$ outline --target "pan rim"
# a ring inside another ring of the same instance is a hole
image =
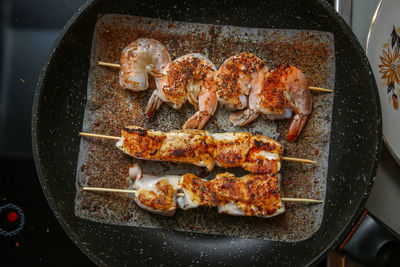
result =
[[[66,222],[65,216],[57,212],[57,208],[52,193],[47,189],[43,169],[38,150],[37,127],[37,116],[39,104],[39,99],[41,94],[44,81],[50,64],[54,56],[57,52],[59,45],[76,20],[87,12],[88,8],[97,0],[88,0],[83,4],[79,8],[67,22],[62,29],[53,44],[47,56],[44,64],[39,74],[39,77],[35,89],[32,109],[31,124],[31,133],[33,157],[35,162],[36,170],[42,190],[51,209],[59,224],[71,240],[79,249],[83,253],[93,262],[100,265],[104,262],[89,250],[85,249],[81,242],[76,242],[80,237],[74,237],[74,234]]]
[[[75,13],[68,21],[53,44],[52,48],[48,55],[45,63],[40,73],[35,91],[33,105],[31,131],[33,155],[39,179],[47,201],[53,212],[63,229],[84,254],[97,264],[104,265],[104,262],[94,254],[91,250],[87,250],[81,242],[80,238],[75,235],[66,221],[67,219],[64,215],[58,212],[52,193],[47,189],[45,175],[38,150],[37,127],[37,115],[39,107],[39,101],[45,79],[47,76],[47,71],[59,49],[59,45],[69,31],[71,27],[79,18],[85,14],[88,10],[97,0],[89,0],[78,9]],[[372,80],[370,81],[376,108],[380,119],[377,123],[378,132],[376,138],[376,156],[373,164],[369,170],[369,181],[366,187],[368,194],[364,194],[357,207],[337,235],[318,255],[311,259],[308,265],[319,263],[327,253],[329,249],[333,248],[339,244],[347,234],[363,211],[363,207],[367,199],[375,178],[379,160],[379,156],[382,146],[382,124],[380,104],[378,93],[374,77],[370,76]],[[371,70],[368,60],[360,44],[347,24],[334,10],[325,0],[314,0],[314,3],[317,3],[325,9],[333,20],[337,22],[340,28],[341,32],[347,36],[354,37],[350,41],[361,57],[360,59],[366,62],[365,66],[367,70]],[[311,239],[318,231],[310,237]],[[301,243],[307,240],[296,242]],[[280,241],[271,241],[275,243]]]
[[[373,98],[375,101],[376,110],[378,113],[379,120],[377,123],[378,132],[376,137],[377,141],[377,147],[376,156],[373,164],[370,169],[369,176],[369,181],[367,187],[367,194],[364,194],[363,197],[359,203],[357,209],[355,209],[351,217],[348,221],[346,226],[339,232],[334,240],[332,240],[331,244],[316,257],[314,262],[309,264],[316,264],[321,261],[323,256],[326,255],[329,249],[333,249],[340,244],[348,234],[364,211],[365,210],[364,206],[369,196],[373,184],[375,180],[380,156],[382,148],[382,114],[378,90],[374,75],[370,74],[372,88]],[[326,1],[321,0],[317,0],[330,14],[333,19],[337,21],[341,30],[345,35],[354,37],[350,41],[355,48],[357,49],[362,60],[367,64],[363,64],[371,74],[372,70],[367,57],[360,43],[347,23]]]

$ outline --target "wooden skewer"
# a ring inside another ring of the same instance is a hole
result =
[[[98,65],[101,66],[111,67],[116,68],[120,68],[120,64],[110,63],[106,62],[98,61]],[[313,91],[328,92],[333,92],[333,90],[329,89],[325,89],[325,88],[309,86],[309,89]]]
[[[310,163],[316,164],[319,162],[307,159],[298,158],[288,157],[282,156],[281,158],[282,160],[293,161],[297,162]]]
[[[99,138],[105,139],[120,140],[120,137],[104,135],[90,133],[80,132],[79,135],[81,136],[85,136]]]
[[[81,136],[85,136],[99,138],[115,140],[120,140],[120,137],[104,135],[81,132],[78,134]],[[286,157],[282,156],[281,158],[282,160],[299,162],[316,164],[319,162],[313,160],[298,158],[290,157]]]
[[[106,188],[92,187],[82,187],[83,190],[88,191],[108,192],[121,193],[133,193],[133,194],[137,192],[137,190],[119,189]],[[282,201],[289,202],[299,202],[318,203],[323,203],[323,201],[321,200],[312,199],[302,198],[281,198]],[[177,193],[177,196],[185,196],[185,194],[183,193]]]
[[[97,191],[106,192],[123,193],[133,193],[133,194],[137,192],[137,190],[119,189],[108,188],[90,187],[82,187],[83,190],[88,191]],[[183,194],[182,193],[178,193],[178,195],[179,197],[179,194]]]
[[[98,61],[98,65],[101,66],[112,67],[116,68],[120,68],[120,64],[110,63],[106,62]]]
[[[314,199],[302,198],[281,198],[282,201],[289,202],[300,202],[317,203],[322,203],[325,201],[321,200]]]
[[[332,92],[334,91],[330,89],[320,88],[322,87],[317,87],[309,86],[309,89],[313,91],[328,92]]]

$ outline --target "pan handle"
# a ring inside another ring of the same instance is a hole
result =
[[[352,26],[352,0],[335,0],[334,3],[334,7],[336,11],[340,14],[350,27]]]
[[[328,266],[350,266],[345,262],[354,263],[360,263],[364,266],[397,266],[400,261],[400,246],[399,237],[396,233],[392,231],[366,210],[352,230],[335,252],[330,254],[328,260]],[[341,262],[341,264],[332,264],[336,262]]]

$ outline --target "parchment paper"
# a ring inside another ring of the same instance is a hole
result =
[[[118,69],[98,66],[97,61],[119,63],[120,53],[124,47],[138,38],[144,37],[157,39],[167,47],[172,59],[193,52],[201,53],[212,60],[218,68],[225,59],[244,51],[254,53],[272,67],[282,64],[294,65],[303,71],[309,80],[310,85],[334,89],[335,71],[334,46],[333,34],[325,32],[306,30],[261,29],[167,21],[163,20],[112,14],[108,14],[99,18],[94,32],[91,59],[91,65],[87,93],[87,102],[82,131],[102,134],[120,136],[121,127],[128,125],[138,125],[150,129],[166,131],[180,129],[184,122],[195,112],[192,106],[185,104],[181,110],[175,110],[164,103],[153,120],[147,119],[143,113],[152,90],[136,93],[121,89],[118,83]],[[80,149],[76,180],[77,190],[75,205],[75,214],[82,218],[103,223],[156,228],[167,228],[180,231],[276,240],[292,242],[307,239],[320,228],[325,204],[316,205],[293,203],[286,203],[286,212],[282,215],[268,219],[219,215],[215,208],[201,208],[188,211],[178,210],[174,217],[168,218],[149,213],[136,206],[131,195],[93,192],[83,192],[80,187],[87,186],[118,188],[129,188],[132,183],[128,177],[128,168],[135,162],[139,162],[145,172],[159,175],[192,173],[211,179],[219,172],[229,171],[241,176],[247,173],[240,169],[226,169],[217,168],[211,173],[206,173],[204,169],[196,166],[161,162],[139,161],[127,156],[114,146],[116,141],[82,138]],[[230,112],[220,107],[204,129],[213,132],[239,131],[267,135],[280,141],[285,147],[285,155],[317,160],[318,165],[289,162],[282,162],[283,187],[283,196],[290,197],[325,199],[333,94],[325,93],[313,93],[313,110],[304,129],[296,143],[287,143],[285,139],[291,120],[273,121],[265,120],[261,117],[246,127],[234,127],[228,119]]]

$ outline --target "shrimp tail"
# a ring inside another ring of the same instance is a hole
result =
[[[188,100],[190,104],[192,104],[197,110],[199,107],[199,98],[201,91],[201,87],[193,84],[189,85],[188,86]]]
[[[246,110],[233,113],[230,116],[230,121],[236,126],[242,126],[247,124],[251,122],[256,119],[259,115],[260,114],[256,112],[252,109],[246,109]]]
[[[162,103],[162,101],[158,96],[157,90],[154,90],[152,94],[146,107],[145,114],[146,112],[147,117],[152,118],[155,114],[157,110],[158,110]]]
[[[145,67],[145,68],[147,72],[147,73],[156,78],[160,78],[164,76],[163,74],[155,70],[155,66],[154,64],[150,64]]]
[[[199,94],[198,99],[198,110],[193,116],[188,119],[182,127],[184,129],[202,129],[207,122],[211,116],[213,116],[218,106],[218,100],[216,95],[216,91],[211,87],[204,87],[199,93],[195,87],[192,93]]]
[[[202,129],[212,115],[205,111],[197,111],[193,116],[188,119],[182,127],[182,129]]]
[[[309,115],[296,114],[293,118],[290,126],[286,140],[289,142],[293,142],[296,141],[296,140],[300,134],[307,120],[308,116]]]

